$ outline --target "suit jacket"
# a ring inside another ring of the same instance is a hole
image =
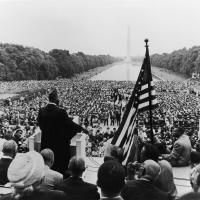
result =
[[[73,122],[68,116],[66,111],[51,103],[50,103],[45,107],[40,109],[39,111],[37,120],[40,128],[42,132],[41,143],[41,149],[48,148],[52,149],[54,153],[55,157],[54,164],[52,168],[53,169],[65,175],[65,171],[67,168],[70,157],[70,141],[73,136],[78,132],[82,132],[82,127]]]
[[[63,181],[56,186],[55,189],[60,190],[65,192],[67,197],[67,200],[99,200],[100,196],[97,189],[97,186],[83,181],[82,178],[74,177],[69,177],[69,178]]]
[[[186,166],[190,164],[191,145],[191,143],[189,137],[185,134],[183,134],[175,141],[171,154],[170,154],[166,157],[165,158],[170,162],[173,167],[178,166]]]
[[[127,182],[124,188],[121,193],[122,198],[125,200],[166,200],[170,199],[169,195],[166,193],[160,190],[157,187],[156,188],[152,182],[144,180],[130,180],[132,181],[127,181]]]
[[[60,173],[50,169],[46,164],[45,169],[44,179],[41,186],[44,188],[48,189],[53,190],[55,186],[56,185],[63,180],[63,175]]]
[[[3,200],[34,200],[66,200],[66,196],[64,192],[60,191],[52,190],[47,190],[42,188],[38,188],[31,192],[28,192],[24,194],[23,193],[17,197],[16,197],[14,193],[6,195],[5,195],[0,199]]]
[[[111,198],[107,197],[100,198],[100,200],[125,200],[120,196],[118,197]]]
[[[9,157],[5,157],[3,156],[0,160],[0,185],[4,185],[9,182],[8,178],[7,177],[7,171],[10,164],[12,160],[13,159]]]

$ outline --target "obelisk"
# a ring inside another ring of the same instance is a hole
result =
[[[126,64],[127,65],[126,68],[127,68],[126,71],[126,77],[127,81],[130,81],[130,67],[131,63],[130,54],[130,28],[128,25],[127,32],[127,49]]]

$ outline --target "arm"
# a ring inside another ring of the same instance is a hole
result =
[[[37,122],[41,130],[42,130],[41,125],[42,127],[42,119],[41,114],[42,116],[41,112],[42,112],[40,108],[39,110],[37,120]]]
[[[180,144],[176,142],[175,142],[171,153],[167,155],[163,155],[163,158],[169,161],[169,162],[173,160],[174,161],[178,160],[178,158],[179,158],[182,151],[182,148]]]
[[[173,149],[171,153],[171,158],[176,160],[180,157],[182,150],[182,148],[180,144],[179,143],[175,143]]]
[[[85,132],[88,131],[84,129],[79,125],[74,122],[68,117],[67,112],[63,109],[61,109],[61,112],[64,126],[67,131],[68,135],[67,134],[68,139],[72,140],[71,139],[77,134],[75,133],[83,132],[81,131]]]

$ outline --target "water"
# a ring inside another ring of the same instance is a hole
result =
[[[91,78],[91,80],[110,80],[115,81],[113,80],[120,81],[136,81],[138,77],[141,68],[141,64],[137,63],[139,64],[123,63],[119,63],[108,69],[98,74]],[[155,76],[154,79],[153,77],[154,81],[158,80]]]

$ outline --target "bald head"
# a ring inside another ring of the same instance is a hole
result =
[[[5,156],[9,156],[13,158],[14,158],[17,152],[18,145],[17,144],[14,140],[9,140],[4,142],[2,151]]]

